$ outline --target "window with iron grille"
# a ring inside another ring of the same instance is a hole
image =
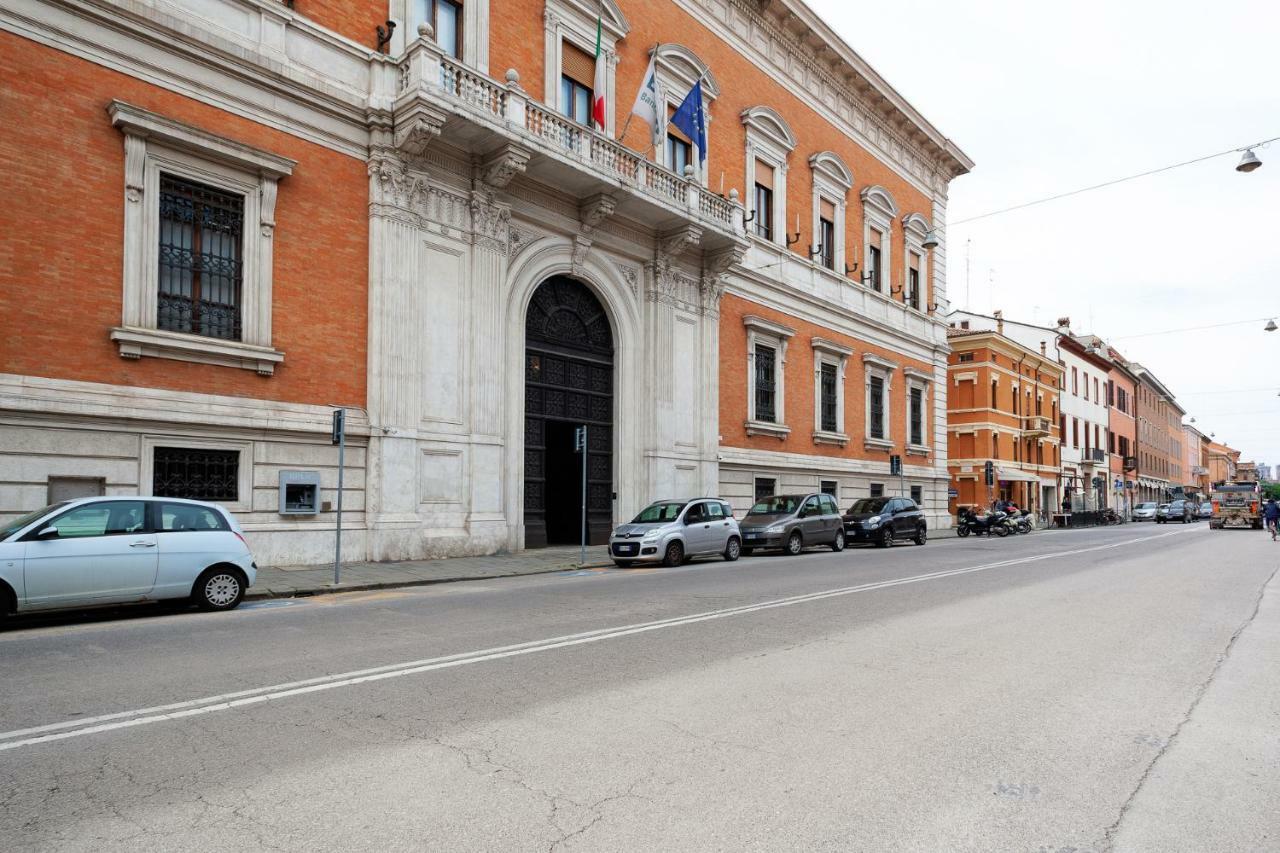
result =
[[[157,324],[160,329],[228,340],[241,340],[241,316],[243,260],[242,255],[244,196],[163,173],[160,178],[159,211],[159,259]]]
[[[881,377],[872,376],[868,383],[870,399],[869,404],[869,434],[871,438],[881,439],[885,438],[884,418],[884,381]]]
[[[909,444],[923,445],[923,391],[919,388],[911,388],[909,398],[910,414],[910,433]]]
[[[832,497],[838,497],[838,481],[822,480],[820,483],[820,492],[821,492]]]
[[[836,433],[839,429],[838,420],[838,383],[836,366],[828,363],[822,363],[821,368],[820,384],[821,390],[821,427],[823,431]]]
[[[918,507],[922,507],[922,497],[923,491],[922,486],[916,485],[910,486],[910,496],[912,500]]]
[[[757,501],[771,496],[775,493],[776,481],[774,478],[756,478],[754,483],[755,499]]]
[[[884,486],[880,483],[871,483],[869,487],[869,496],[872,498],[876,498],[883,497],[884,491]]]
[[[754,360],[755,384],[755,421],[776,422],[776,413],[775,402],[776,392],[775,367],[776,351],[771,347],[757,344],[755,348]]]
[[[155,447],[154,451],[152,492],[154,496],[225,502],[238,502],[239,450],[229,450],[169,447]]]

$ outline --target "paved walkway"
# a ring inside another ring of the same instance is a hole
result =
[[[579,568],[579,548],[575,546],[528,550],[513,554],[392,562],[350,562],[342,564],[340,585],[333,585],[333,564],[273,567],[260,568],[256,582],[246,594],[246,600],[321,594],[388,587],[395,587],[554,572]],[[585,569],[610,565],[605,546],[588,547]]]

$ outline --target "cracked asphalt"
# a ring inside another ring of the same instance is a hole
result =
[[[439,850],[572,850],[1193,851],[1280,850],[1280,548],[1261,533],[1134,525],[997,540],[941,540],[927,545],[699,563],[673,569],[577,572],[265,603],[225,615],[148,609],[20,621],[0,635],[0,834],[5,849],[26,851]],[[183,714],[148,709],[194,701]]]

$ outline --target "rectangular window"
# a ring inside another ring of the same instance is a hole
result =
[[[1083,397],[1085,400],[1089,400],[1089,393],[1090,381],[1088,373],[1086,371],[1083,375],[1083,388],[1084,386]]]
[[[1115,406],[1115,390],[1113,380],[1107,380],[1106,391],[1107,398],[1106,402],[1108,406]]]
[[[754,358],[755,380],[755,421],[776,422],[775,396],[776,392],[775,369],[776,352],[772,347],[756,344]]]
[[[1101,402],[1099,394],[1099,382],[1097,377],[1094,377],[1092,381],[1093,381],[1093,398],[1094,402]]]
[[[560,99],[560,112],[572,120],[585,125],[589,124],[591,119],[592,89],[594,84],[595,62],[594,56],[567,42],[562,42],[562,69]]]
[[[1078,448],[1079,446],[1079,419],[1073,417],[1072,421],[1073,425],[1072,436],[1072,446]]]
[[[910,496],[913,502],[919,507],[923,506],[922,496],[923,492],[922,486],[916,485],[910,486]]]
[[[823,199],[821,203],[822,211],[819,221],[819,256],[823,267],[833,270],[835,269],[835,214],[834,205]]]
[[[909,263],[906,302],[914,309],[919,310],[920,304],[920,256],[914,253],[909,253]]]
[[[991,383],[990,408],[994,410],[998,410],[998,386],[999,388],[998,378],[992,378]]]
[[[839,432],[838,415],[838,379],[836,366],[829,363],[823,363],[820,368],[821,412],[821,427],[824,432]]]
[[[1072,393],[1077,396],[1079,395],[1078,386],[1078,369],[1075,367],[1072,368]]]
[[[868,433],[871,438],[885,439],[884,410],[884,381],[882,377],[874,376],[868,379],[869,397],[869,426]]]
[[[869,489],[869,496],[872,498],[876,498],[883,497],[884,493],[884,486],[880,483],[871,483]]]
[[[821,493],[838,498],[838,482],[836,481],[824,480],[820,482],[820,489]]]
[[[755,176],[754,199],[755,209],[753,223],[756,235],[768,240],[773,241],[773,206],[774,168],[756,159],[755,168]]]
[[[444,53],[456,59],[459,55],[460,40],[459,36],[462,17],[462,6],[452,0],[413,0],[410,7],[409,26],[410,39],[415,38],[418,25],[422,23],[430,23],[435,33],[435,40]]]
[[[754,483],[755,495],[755,500],[758,501],[774,495],[777,481],[773,478],[756,478]]]
[[[159,329],[228,340],[240,340],[242,328],[241,307],[243,265],[242,248],[244,197],[192,181],[161,173],[159,201],[159,254],[157,324]]]
[[[683,134],[668,133],[667,140],[667,161],[671,169],[681,176],[685,175],[685,167],[692,164],[692,146],[686,139],[682,138]]]
[[[958,363],[969,363],[974,361],[974,353],[960,353],[958,356]]]
[[[239,500],[239,451],[172,447],[154,447],[152,495],[159,497],[169,497],[232,503]]]
[[[877,292],[881,292],[881,245],[882,235],[876,229],[870,229],[870,244],[868,248],[866,277],[868,285]]]
[[[911,388],[909,396],[909,426],[910,430],[909,443],[918,446],[924,444],[923,431],[924,413],[923,390],[919,388]]]

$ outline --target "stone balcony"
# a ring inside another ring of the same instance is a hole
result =
[[[1026,416],[1023,420],[1022,436],[1025,438],[1035,438],[1049,436],[1052,430],[1052,424],[1049,418],[1041,416]]]
[[[384,77],[373,84],[389,96],[389,138],[392,146],[408,156],[419,155],[439,136],[479,157],[482,180],[492,187],[503,187],[520,173],[583,200],[600,200],[605,215],[622,215],[663,235],[682,232],[688,242],[709,253],[735,249],[739,258],[746,245],[742,208],[735,189],[725,198],[645,158],[604,134],[574,122],[535,100],[519,86],[517,73],[509,70],[506,82],[499,82],[442,53],[435,42],[424,36],[412,43],[401,58],[384,66],[395,78]]]

